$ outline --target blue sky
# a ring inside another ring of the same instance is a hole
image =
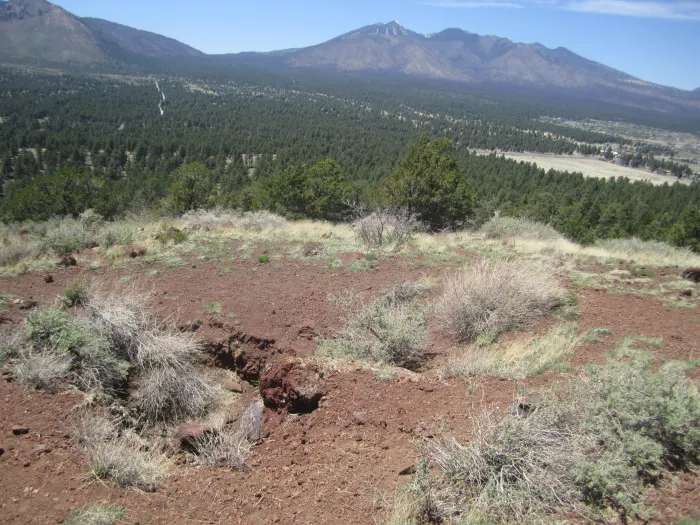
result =
[[[521,42],[539,42],[549,47],[563,46],[586,57],[650,81],[685,89],[700,88],[700,0],[430,0],[197,0],[53,0],[59,5],[80,16],[93,16],[170,36],[208,53],[272,50],[313,45],[365,25],[381,21],[397,20],[409,29],[428,34],[450,27],[458,27],[478,34],[493,34]]]

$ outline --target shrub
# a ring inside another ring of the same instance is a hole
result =
[[[42,253],[47,253],[59,256],[70,254],[85,246],[90,242],[93,242],[97,236],[96,232],[89,228],[83,222],[70,218],[53,219],[44,223],[37,229],[40,236],[40,245]]]
[[[72,382],[84,390],[97,389],[110,390],[119,387],[127,377],[129,366],[128,362],[116,356],[109,340],[84,319],[69,317],[66,313],[54,308],[44,308],[32,313],[27,319],[27,332],[28,338],[37,354],[58,354],[72,358]]]
[[[86,302],[89,292],[91,284],[89,279],[79,279],[72,282],[66,290],[63,300],[69,306],[81,305]]]
[[[390,303],[385,296],[376,300],[356,314],[349,317],[345,328],[337,338],[320,342],[319,351],[321,355],[358,360],[364,360],[410,368],[419,367],[424,357],[427,333],[428,310],[424,307],[413,305]]]
[[[225,465],[234,469],[242,469],[254,445],[240,428],[229,428],[219,432],[207,435],[195,445],[197,460],[200,464],[211,467]]]
[[[352,227],[358,240],[367,246],[372,247],[398,246],[409,242],[418,225],[416,217],[403,209],[380,209],[353,222]]]
[[[264,264],[269,263],[271,259],[270,258],[268,255],[261,255],[260,257],[259,255],[258,261],[259,263]]]
[[[526,264],[506,261],[492,261],[484,259],[446,279],[444,285],[444,291],[436,310],[438,320],[449,333],[463,341],[476,339],[479,335],[496,333],[524,327],[538,316],[563,304],[566,299],[566,290],[539,269]]]
[[[264,211],[251,212],[247,212],[236,219],[234,225],[243,229],[258,232],[270,229],[282,229],[287,228],[288,224],[286,219],[276,214],[262,210]]]
[[[501,239],[511,237],[519,237],[533,240],[548,241],[554,241],[564,239],[564,236],[548,225],[521,218],[503,217],[495,217],[481,227],[480,231],[487,239]]]
[[[195,365],[195,361],[198,354],[198,347],[192,335],[156,331],[149,334],[144,334],[140,337],[137,350],[132,361],[139,370],[137,384],[132,397],[143,418],[148,422],[181,420],[200,416],[214,404],[215,390]]]
[[[25,259],[36,257],[40,252],[40,248],[34,240],[29,238],[15,234],[9,234],[2,237],[2,241],[0,245],[0,266],[11,266],[16,264]]]
[[[161,230],[157,233],[155,238],[164,246],[165,245],[172,241],[174,245],[181,244],[187,241],[188,237],[187,233],[171,227],[167,227],[167,229],[165,225],[161,226]]]
[[[13,369],[14,375],[19,382],[27,387],[39,389],[49,389],[57,382],[65,379],[69,376],[73,366],[73,359],[68,355],[61,353],[48,351],[46,352],[37,353],[30,349],[21,351]]]
[[[114,525],[117,521],[121,520],[126,516],[126,512],[124,508],[120,506],[113,506],[98,504],[93,504],[71,511],[62,522],[65,525]]]
[[[108,249],[114,246],[128,246],[133,244],[134,240],[133,232],[129,227],[118,225],[112,225],[103,231],[101,241],[101,245],[104,249]]]
[[[98,479],[109,479],[124,487],[135,487],[149,491],[157,489],[166,479],[168,471],[168,463],[166,459],[153,450],[148,450],[147,444],[131,431],[119,431],[115,422],[101,415],[85,414],[76,424],[76,433],[79,444],[87,454],[92,476]]]
[[[133,442],[135,438],[123,437],[113,441],[100,443],[89,449],[88,454],[91,475],[98,479],[110,479],[122,487],[136,487],[148,491],[152,491],[161,486],[167,477],[168,465],[167,461],[154,453],[141,450],[139,444]]]
[[[446,486],[438,505],[444,516],[456,511],[465,523],[549,522],[568,513],[579,513],[594,519],[605,506],[612,506],[624,515],[644,516],[647,512],[641,504],[646,485],[655,483],[665,470],[692,468],[700,462],[700,399],[696,387],[678,372],[668,368],[654,374],[646,362],[628,362],[613,362],[558,388],[543,399],[537,408],[524,414],[514,410],[501,417],[487,413],[475,419],[477,433],[469,445],[462,445],[453,438],[443,435],[428,445],[431,461],[443,471]]]

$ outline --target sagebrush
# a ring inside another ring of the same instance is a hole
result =
[[[443,327],[451,334],[461,341],[475,340],[481,334],[497,333],[525,327],[538,316],[555,309],[567,301],[567,292],[560,284],[541,269],[526,263],[483,259],[445,279],[443,286],[443,293],[436,307],[436,317]]]

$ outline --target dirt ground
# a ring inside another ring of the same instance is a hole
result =
[[[440,376],[435,370],[453,343],[435,327],[431,327],[430,348],[433,358],[420,373],[399,374],[395,380],[379,380],[373,372],[352,365],[328,374],[325,396],[315,411],[297,416],[265,408],[262,440],[243,471],[198,466],[185,456],[178,457],[166,485],[152,494],[86,478],[87,462],[74,440],[70,420],[85,396],[72,390],[50,394],[29,390],[12,381],[9,372],[0,381],[0,522],[9,524],[60,523],[70,510],[92,503],[107,502],[127,508],[126,524],[285,524],[375,524],[383,521],[396,489],[409,479],[399,473],[416,462],[420,442],[431,439],[444,425],[468,442],[473,414],[484,409],[504,410],[522,390],[539,390],[570,376],[551,372],[519,382],[490,376],[473,379]],[[341,329],[346,310],[334,300],[349,291],[358,301],[367,301],[399,282],[430,277],[438,280],[451,267],[419,265],[398,258],[381,259],[368,271],[350,271],[349,266],[362,254],[344,254],[342,268],[331,269],[322,261],[284,257],[271,264],[260,264],[256,259],[227,263],[225,272],[220,264],[193,256],[180,268],[159,267],[157,278],[148,277],[149,268],[138,264],[89,272],[90,276],[110,287],[119,282],[153,290],[160,313],[182,323],[203,322],[197,336],[214,346],[237,333],[269,341],[272,348],[305,358],[314,355],[318,337],[330,337]],[[700,313],[697,308],[671,308],[658,298],[643,294],[616,295],[599,288],[576,288],[580,301],[580,334],[599,327],[610,327],[613,335],[580,345],[569,362],[577,368],[602,361],[625,336],[663,337],[664,344],[651,350],[658,361],[697,359],[700,348]],[[41,272],[0,280],[0,291],[24,302],[9,301],[0,321],[9,325],[22,322],[28,311],[20,309],[33,299],[40,305],[53,304],[69,283],[87,270],[77,268],[50,272],[55,281],[47,285]],[[651,523],[672,524],[700,509],[700,487],[695,476],[681,475],[650,491],[649,498],[660,514]],[[552,316],[543,319],[531,330],[541,332],[558,321]],[[12,425],[25,425],[30,433],[15,437]],[[244,398],[255,396],[255,384],[245,384]],[[678,270],[658,271],[656,280]]]

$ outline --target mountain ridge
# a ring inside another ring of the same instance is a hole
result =
[[[0,56],[17,60],[32,60],[88,66],[110,64],[116,64],[135,56],[162,58],[175,57],[203,57],[204,53],[173,39],[108,21],[94,18],[81,18],[46,0],[10,0],[0,3]]]

